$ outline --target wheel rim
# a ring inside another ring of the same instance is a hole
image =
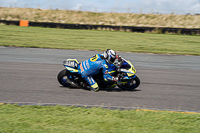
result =
[[[120,88],[128,90],[135,89],[137,85],[137,81],[134,79],[132,79],[132,80],[127,83],[128,84],[119,85]]]
[[[65,76],[63,78],[62,76],[61,83],[65,86],[69,86],[67,82],[67,78],[69,77]]]

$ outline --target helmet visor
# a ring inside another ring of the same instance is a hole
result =
[[[116,58],[110,58],[109,62],[111,63],[115,63],[114,62]]]
[[[113,63],[114,62],[116,58],[112,58],[109,60]]]

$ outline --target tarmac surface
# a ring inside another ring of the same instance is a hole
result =
[[[9,47],[0,46],[0,103],[53,103],[71,105],[69,104],[82,105],[103,106],[120,108],[121,107],[157,109],[162,110],[179,110],[200,112],[200,56],[169,55],[149,54],[116,52],[118,54],[132,62],[137,70],[137,76],[140,78],[141,82],[140,86],[134,91],[123,91],[118,88],[109,91],[101,90],[95,93],[90,91],[78,88],[74,89],[61,86],[57,81],[57,74],[64,68],[62,65],[62,61],[68,58],[76,58],[81,62],[98,53],[102,53],[102,51],[63,50],[55,49],[24,48]]]

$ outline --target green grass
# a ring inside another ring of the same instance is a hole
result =
[[[108,31],[86,30],[80,30],[62,29],[50,28],[28,27],[10,26],[4,25],[0,25],[0,45],[5,46],[28,47],[46,48],[67,49],[80,49],[95,50],[104,51],[105,49],[110,48],[116,51],[134,52],[145,53],[168,54],[194,55],[200,55],[200,36],[191,36],[177,35],[159,34],[141,33],[137,33],[114,31]]]
[[[34,133],[59,133],[64,132],[68,133],[73,133],[77,132],[84,133],[144,133],[200,133],[200,114],[186,114],[171,112],[164,111],[152,112],[154,111],[130,110],[121,111],[117,110],[110,110],[98,108],[92,108],[90,109],[74,107],[56,106],[20,106],[7,104],[5,105],[0,105],[0,133],[11,133],[9,132],[23,133],[27,132]]]

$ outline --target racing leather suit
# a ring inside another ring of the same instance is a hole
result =
[[[97,54],[87,60],[82,62],[80,65],[81,73],[83,79],[93,88],[99,88],[97,83],[93,78],[92,76],[100,72],[99,70],[102,69],[103,75],[104,80],[107,81],[112,81],[113,79],[113,77],[108,73],[111,71],[115,69],[115,65],[114,64],[110,64],[105,61],[107,60],[105,60],[103,55],[99,54]]]

